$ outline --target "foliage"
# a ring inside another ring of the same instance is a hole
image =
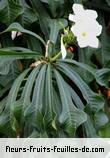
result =
[[[109,19],[110,5],[110,0],[42,0],[1,0],[0,3],[0,136],[3,137],[76,137],[109,137],[110,121],[110,76],[110,23]],[[72,11],[72,3],[82,3],[85,7],[96,10],[99,16],[97,21],[103,26],[103,31],[100,37],[100,46],[97,50],[89,47],[82,49],[78,48],[77,44],[70,30],[71,24],[68,20],[68,16]],[[64,36],[64,41],[67,51],[67,58],[63,60],[61,59],[60,46],[60,40],[62,33]],[[16,38],[12,40],[11,36],[12,30],[23,33],[19,36],[16,33]]]

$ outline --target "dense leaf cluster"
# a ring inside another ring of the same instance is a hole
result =
[[[110,92],[110,15],[109,17],[110,9],[110,0],[34,0],[0,0],[0,137],[110,137]],[[96,10],[98,13],[98,22],[102,25],[103,29],[101,36],[99,37],[100,41],[100,46],[97,50],[89,47],[82,49],[79,48],[70,30],[71,24],[68,20],[68,16],[72,11],[72,7],[73,3],[82,3],[84,7]],[[60,39],[62,34],[65,34],[64,40],[67,50],[67,58],[62,61],[60,54]],[[12,31],[16,31],[16,38],[12,40],[11,35]],[[22,33],[20,36],[17,36],[18,31]]]

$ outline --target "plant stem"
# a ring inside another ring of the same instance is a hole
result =
[[[61,56],[61,52],[60,51],[57,55],[50,59],[51,62],[55,61],[57,59]]]

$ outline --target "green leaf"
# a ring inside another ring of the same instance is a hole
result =
[[[105,21],[104,16],[100,11],[99,17],[99,21],[103,28],[100,39],[101,43],[101,47],[99,48],[98,52],[101,53],[101,57],[100,62],[102,59],[102,64],[105,65],[109,60],[109,55],[110,47],[109,42],[110,44],[110,38],[109,33],[108,33],[107,33]],[[109,30],[107,31],[109,32]]]
[[[97,113],[96,113],[94,117],[94,120],[96,129],[98,129],[102,127],[109,122],[109,120],[106,114],[102,111],[101,111]]]
[[[13,61],[12,59],[5,59],[7,58],[3,59],[0,57],[0,75],[5,75],[9,73],[10,67]]]
[[[68,133],[69,133],[70,136],[74,136],[75,133],[77,128],[83,123],[87,120],[86,114],[83,111],[76,108],[73,103],[70,94],[69,96],[68,86],[67,88],[67,83],[66,83],[58,72],[59,71],[54,70],[55,75],[57,82],[60,94],[62,105],[62,110],[61,114],[59,118],[59,122],[64,126],[64,130]]]
[[[73,81],[82,93],[82,94],[84,98],[87,102],[87,103],[94,112],[98,111],[104,107],[104,99],[98,94],[93,92],[89,87],[81,78],[73,69],[71,66],[71,65],[61,63],[58,65],[58,69],[62,72]]]
[[[97,132],[93,124],[93,122],[88,114],[87,120],[84,124],[86,135],[87,138],[97,138],[98,136]]]
[[[109,138],[110,136],[110,123],[108,123],[108,124],[101,128],[99,132],[100,137],[107,138]]]
[[[67,63],[73,65],[74,66],[75,65],[79,67],[84,69],[89,72],[94,76],[96,71],[96,69],[92,67],[87,64],[80,62],[75,61],[77,60],[66,59],[64,60],[57,60],[63,63]]]
[[[22,108],[23,112],[22,110],[24,116],[24,114],[26,109],[30,107],[28,106],[31,106],[31,95],[33,90],[33,86],[35,82],[37,76],[41,67],[41,65],[38,65],[37,67],[33,69],[33,70],[30,74],[27,79],[27,81],[23,89],[22,96],[21,94],[21,99],[19,100],[22,100],[23,104],[22,102],[23,106],[23,110]]]
[[[40,24],[41,29],[45,36],[45,38],[48,42],[49,38],[49,21],[50,23],[49,19],[50,21],[50,16],[47,11],[43,4],[42,5],[41,1],[37,0],[31,0],[31,3],[35,12],[36,15],[37,13],[39,21],[39,26]]]
[[[48,2],[49,7],[53,16],[53,17],[57,17],[56,16],[58,13],[57,14],[59,7],[62,11],[63,8],[64,0],[54,0],[50,1],[52,0],[47,0]],[[60,13],[59,12],[59,14],[60,14]]]
[[[45,127],[46,126],[47,129],[49,126],[52,126],[52,122],[54,119],[54,111],[53,100],[54,102],[53,98],[53,94],[52,79],[52,73],[51,66],[52,65],[48,64],[46,75],[45,84],[45,104],[44,102],[45,107],[43,108],[44,114],[44,119],[46,123]]]
[[[36,38],[41,41],[44,46],[46,45],[45,41],[38,35],[37,34],[33,32],[23,28],[19,23],[12,23],[6,30],[1,33],[3,33],[13,31],[20,31],[20,32],[28,34],[35,37]]]
[[[55,18],[54,20],[50,20],[50,37],[49,38],[51,42],[55,44],[58,38],[59,32],[61,29],[65,28],[68,24],[68,22],[64,19],[58,19],[56,20]]]
[[[22,5],[24,12],[22,16],[22,22],[23,26],[29,27],[30,25],[38,20],[38,15],[34,13],[34,10],[27,4],[25,0],[22,0],[20,4],[21,5]]]
[[[32,120],[32,124],[37,128],[40,130],[43,130],[44,129],[43,120],[43,109],[44,101],[43,103],[44,89],[45,77],[46,69],[46,65],[43,65],[36,79],[34,88],[33,93],[31,104],[32,105],[28,107],[25,112],[24,115],[26,117],[30,120],[28,121]]]
[[[25,59],[25,58],[29,59],[32,58],[30,59],[40,57],[42,56],[40,54],[42,53],[38,53],[34,51],[32,51],[29,49],[17,47],[11,47],[9,48],[4,48],[0,49],[0,58],[5,58],[5,62],[7,62],[6,59],[7,61],[6,57],[7,57],[9,61],[9,58],[12,62],[13,60],[14,59]]]
[[[23,71],[25,72],[21,74],[18,79],[15,80],[17,81],[15,81],[13,86],[9,94],[5,108],[3,112],[1,113],[0,118],[0,131],[6,134],[7,136],[7,134],[12,136],[14,134],[14,130],[13,132],[12,127],[10,123],[10,117],[12,116],[11,120],[13,117],[12,112],[10,115],[10,109],[13,105],[14,101],[15,102],[19,89],[20,86],[22,81],[25,76],[29,71],[29,69],[25,70],[27,71]]]
[[[13,105],[14,101],[15,102],[18,95],[18,93],[20,86],[23,81],[23,80],[27,74],[30,70],[31,69],[28,69],[24,71],[15,81],[11,89],[9,94],[7,103],[6,107],[9,108],[9,106]]]
[[[16,19],[19,15],[23,14],[24,11],[22,6],[17,2],[12,0],[1,0],[0,3],[0,22],[7,24],[9,24],[13,22],[15,19],[16,21]]]
[[[95,78],[96,76],[96,81],[102,86],[106,86],[104,87],[109,88],[110,74],[110,69],[106,68],[102,68],[102,69],[96,71]]]

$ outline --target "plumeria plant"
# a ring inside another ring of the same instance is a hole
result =
[[[1,0],[0,3],[0,66],[0,137],[35,137],[40,138],[47,137],[51,138],[78,137],[109,137],[110,122],[109,114],[110,116],[109,107],[110,91],[109,87],[110,77],[110,64],[109,44],[110,40],[109,35],[109,21],[105,16],[107,11],[110,10],[110,2],[107,0],[105,9],[101,8],[102,4],[99,0],[95,8],[94,4],[94,0],[91,1],[91,3],[87,0],[81,1],[65,0],[44,0],[19,0],[15,1],[11,0]],[[4,9],[8,9],[4,13]]]

